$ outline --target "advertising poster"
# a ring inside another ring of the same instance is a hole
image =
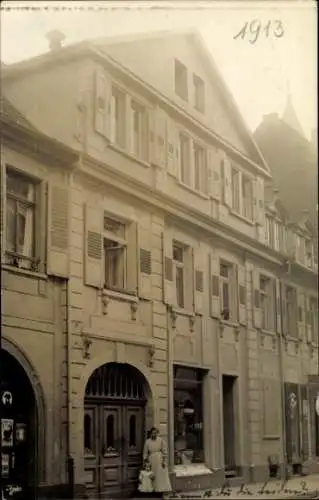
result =
[[[13,427],[14,423],[13,419],[1,419],[1,429],[2,447],[12,447],[13,445]]]
[[[1,456],[1,477],[8,477],[9,475],[9,454],[2,453]]]

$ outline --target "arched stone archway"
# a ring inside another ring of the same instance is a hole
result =
[[[148,415],[152,406],[152,395],[149,383],[142,372],[131,364],[127,363],[109,362],[95,369],[87,381],[84,397],[83,437],[84,443],[84,464],[86,488],[89,497],[112,497],[127,497],[136,489],[138,474],[142,461],[142,454]]]
[[[12,433],[3,452],[9,458],[8,472],[5,481],[9,484],[20,484],[25,489],[28,498],[32,498],[36,491],[38,486],[45,481],[45,410],[43,393],[36,373],[26,356],[16,344],[2,337],[1,348],[1,410],[2,418],[6,418],[8,428],[12,425]],[[4,392],[12,395],[12,404],[5,404],[2,398]]]

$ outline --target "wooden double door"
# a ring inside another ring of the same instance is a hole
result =
[[[84,430],[85,466],[86,487],[89,498],[124,498],[132,494],[137,488],[138,475],[142,462],[142,456],[144,436],[144,405],[125,402],[125,404],[110,402],[96,402],[85,401]]]

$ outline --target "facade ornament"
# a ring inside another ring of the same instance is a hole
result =
[[[107,315],[108,313],[108,306],[110,302],[110,300],[108,296],[106,295],[102,295],[102,309],[103,315]]]
[[[134,321],[136,321],[137,315],[138,306],[137,302],[132,302],[131,305],[131,319]]]
[[[194,332],[195,322],[195,315],[193,315],[189,317],[189,321],[190,331],[193,332]]]
[[[148,367],[153,367],[154,363],[154,361],[155,349],[153,345],[148,347]]]
[[[172,329],[176,329],[177,314],[175,310],[171,308],[170,313],[171,315]]]
[[[83,334],[81,335],[82,341],[82,354],[84,359],[90,359],[91,355],[90,350],[91,344],[92,346],[92,341],[87,335]]]
[[[239,341],[240,332],[240,328],[241,327],[237,326],[234,329],[236,343],[237,342]]]
[[[261,347],[264,347],[264,342],[265,336],[262,334],[261,333],[260,339],[260,343]]]
[[[220,338],[223,338],[224,330],[224,325],[221,321],[219,325],[220,334]]]

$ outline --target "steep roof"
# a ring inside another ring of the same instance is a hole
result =
[[[0,112],[1,118],[6,118],[12,122],[16,123],[16,124],[21,126],[32,131],[38,131],[25,116],[14,106],[12,104],[5,96],[0,96]]]
[[[293,105],[291,96],[289,93],[287,100],[285,108],[282,116],[282,120],[288,125],[305,138],[305,135],[302,128]]]

